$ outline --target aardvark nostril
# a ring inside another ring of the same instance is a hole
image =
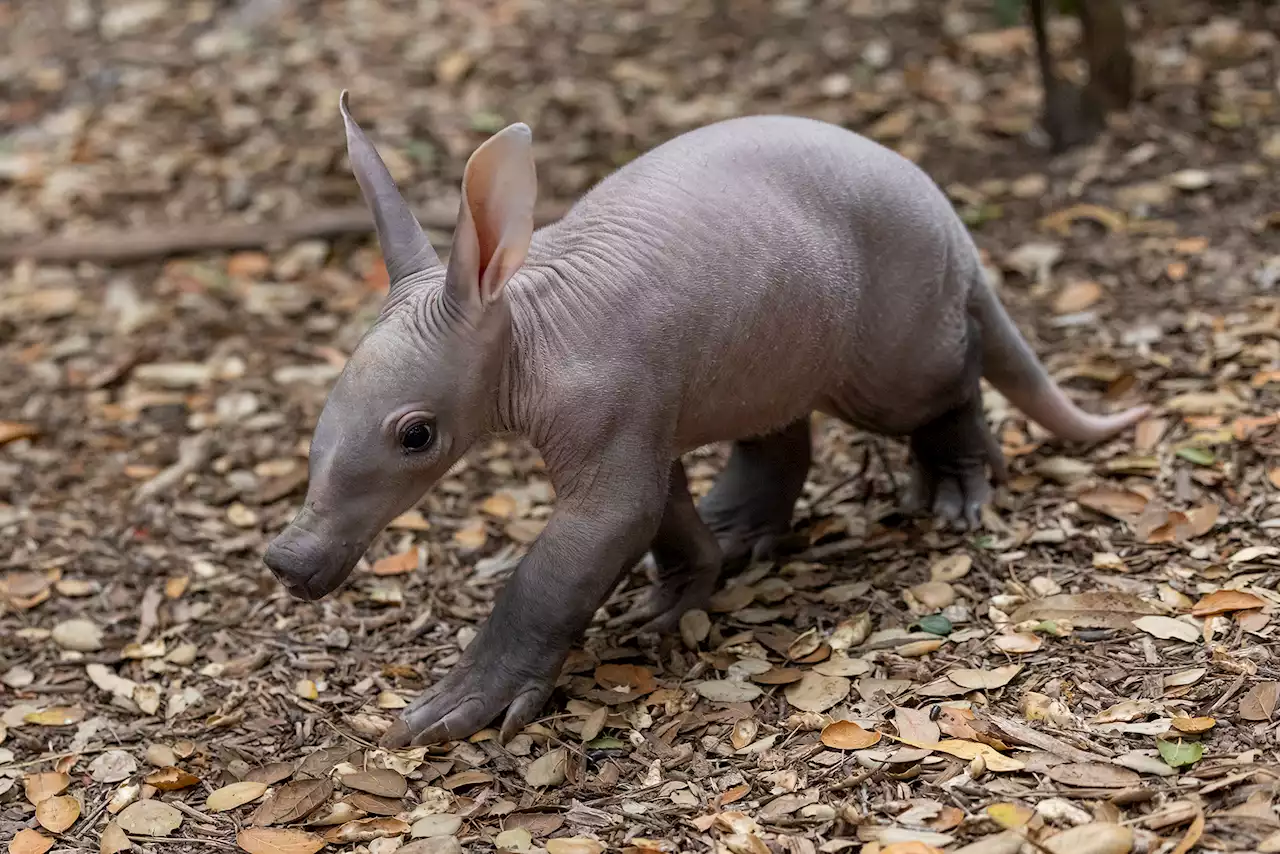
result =
[[[307,559],[291,534],[291,529],[285,529],[268,547],[263,557],[264,564],[282,581],[293,582],[303,578],[307,575]]]

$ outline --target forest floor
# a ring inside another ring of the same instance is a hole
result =
[[[395,851],[546,851],[919,852],[1280,851],[1280,593],[1280,40],[1280,7],[1259,2],[1136,4],[1140,98],[1095,144],[1052,158],[1037,141],[1038,88],[1027,27],[1001,28],[986,0],[752,0],[723,19],[708,0],[447,0],[427,2],[0,1],[0,235],[20,241],[124,229],[136,239],[207,236],[218,222],[278,227],[360,204],[336,109],[341,88],[415,204],[451,215],[464,159],[491,132],[518,119],[532,125],[543,201],[566,204],[618,164],[686,129],[737,113],[791,112],[829,119],[869,134],[919,162],[945,188],[973,230],[1006,305],[1067,392],[1094,411],[1148,401],[1156,411],[1128,434],[1090,450],[1057,446],[993,393],[987,411],[1012,468],[976,535],[946,532],[894,512],[906,471],[903,444],[819,420],[816,462],[796,520],[800,551],[734,578],[674,637],[633,641],[597,620],[539,721],[503,748],[489,730],[465,742],[389,755],[374,746],[401,706],[447,671],[485,616],[503,577],[552,512],[552,492],[535,452],[519,440],[488,441],[379,538],[345,587],[315,604],[293,600],[261,563],[266,543],[295,513],[305,488],[307,442],[329,386],[379,307],[387,277],[368,234],[120,263],[0,261],[0,840],[13,852],[124,850],[207,852]],[[695,491],[710,486],[722,448],[689,460]],[[1059,17],[1052,30],[1065,70],[1079,27]],[[604,610],[619,614],[646,586],[637,570]]]

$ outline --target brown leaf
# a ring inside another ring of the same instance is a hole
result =
[[[866,730],[855,722],[849,721],[836,721],[823,728],[821,735],[821,740],[824,745],[832,748],[844,750],[854,750],[863,749],[877,744],[881,739],[881,733]]]
[[[251,827],[240,831],[236,838],[237,845],[249,854],[316,854],[327,844],[325,839],[317,835],[298,830],[256,827]]]
[[[296,780],[286,784],[279,789],[258,808],[250,819],[250,823],[258,827],[276,824],[286,824],[299,820],[328,799],[333,791],[333,785],[328,778]]]
[[[379,817],[352,821],[324,833],[324,841],[334,844],[342,844],[371,841],[376,839],[407,834],[412,827],[406,822],[395,818]]]
[[[325,777],[338,765],[348,760],[357,752],[349,747],[340,745],[333,747],[320,749],[307,755],[298,766],[295,773],[300,778],[314,778]]]
[[[474,769],[454,774],[445,778],[440,784],[443,788],[451,790],[468,786],[482,784],[493,781],[493,775],[484,771]]]
[[[562,837],[547,840],[546,847],[547,854],[602,854],[605,850],[605,846],[597,840],[584,837]]]
[[[1077,500],[1081,505],[1122,521],[1132,521],[1138,518],[1148,503],[1148,499],[1139,493],[1128,490],[1103,488],[1088,491],[1078,496]]]
[[[132,849],[132,843],[118,824],[112,821],[105,826],[100,836],[100,843],[99,854],[121,854]]]
[[[269,786],[264,783],[246,780],[222,787],[210,793],[206,800],[206,809],[212,812],[221,812],[237,808],[251,802],[264,794]]]
[[[366,814],[378,816],[395,816],[405,808],[403,800],[396,798],[377,796],[362,792],[356,792],[346,797],[345,802]],[[361,816],[351,816],[356,819]]]
[[[18,832],[14,838],[10,841],[8,850],[9,854],[44,854],[50,850],[56,841],[30,828]]]
[[[60,794],[67,789],[70,783],[69,775],[57,772],[29,773],[24,779],[24,790],[26,797],[31,804],[38,805],[43,801]]]
[[[407,782],[403,776],[393,770],[383,769],[375,769],[342,776],[341,781],[344,786],[376,796],[391,798],[402,798],[408,790]]]
[[[246,773],[245,781],[259,782],[270,786],[288,779],[294,772],[293,764],[282,762],[277,762],[255,768]]]
[[[915,709],[894,706],[893,721],[900,737],[918,745],[934,744],[938,742],[941,734],[938,724],[931,719],[929,709]]]
[[[40,430],[33,425],[18,422],[0,421],[0,447],[12,442],[22,439],[34,438],[40,435]]]
[[[1168,854],[1188,854],[1199,842],[1205,826],[1205,817],[1198,805],[1194,805],[1197,811],[1192,823],[1187,832],[1175,847]]]
[[[1102,288],[1096,281],[1073,281],[1064,286],[1055,299],[1053,305],[1053,311],[1057,314],[1072,314],[1083,311],[1096,303],[1102,297]]]
[[[994,668],[989,670],[961,669],[951,671],[947,674],[947,678],[960,687],[972,690],[991,690],[1002,687],[1007,684],[1023,669],[1024,665],[1016,664]]]
[[[525,782],[534,788],[557,786],[565,782],[568,759],[568,754],[566,748],[558,748],[551,750],[531,763],[525,770]]]
[[[805,673],[798,668],[788,668],[772,667],[771,669],[762,673],[752,675],[751,680],[760,684],[775,685],[780,684],[784,685],[799,681]]]
[[[190,787],[199,783],[200,779],[179,768],[172,766],[166,766],[146,775],[145,782],[162,791],[172,791]]]
[[[810,671],[805,673],[799,681],[788,685],[784,691],[787,701],[793,706],[803,711],[822,712],[845,699],[848,695],[851,684],[849,678],[836,676],[824,676]]]
[[[86,714],[84,709],[78,706],[72,707],[52,707],[36,712],[32,712],[24,716],[23,720],[27,723],[48,727],[61,727],[74,725],[82,721]]]
[[[1243,591],[1233,590],[1219,590],[1204,597],[1194,605],[1191,612],[1193,616],[1211,616],[1233,611],[1254,609],[1264,607],[1266,602],[1257,596]]]
[[[415,571],[419,563],[419,550],[416,546],[403,553],[389,556],[378,560],[371,567],[372,574],[379,576],[388,576],[404,574]]]
[[[80,816],[81,808],[79,801],[73,797],[64,795],[52,797],[44,800],[36,806],[36,817],[41,826],[55,834],[61,834],[71,827]]]
[[[617,664],[605,664],[596,668],[594,676],[598,684],[607,690],[626,689],[625,693],[639,695],[651,693],[657,686],[649,669],[639,665]]]
[[[168,804],[152,799],[134,802],[123,809],[119,814],[116,821],[123,831],[137,835],[154,836],[168,836],[181,825],[184,816],[181,812]]]
[[[598,737],[603,729],[607,720],[609,713],[609,707],[605,706],[601,706],[595,710],[588,716],[584,722],[580,735],[582,741],[587,742],[591,741]]]
[[[1089,220],[1095,222],[1111,232],[1122,231],[1126,228],[1126,219],[1122,213],[1093,204],[1078,204],[1049,214],[1042,218],[1039,224],[1042,229],[1056,232],[1064,236],[1068,236],[1074,223],[1079,220]]]
[[[1280,682],[1270,681],[1254,685],[1241,699],[1239,703],[1239,718],[1250,721],[1270,721],[1280,696]]]
[[[538,838],[546,837],[560,829],[565,823],[564,817],[554,813],[518,812],[507,816],[503,824],[506,829],[518,828],[528,831],[533,837]]]
[[[1106,763],[1092,762],[1090,763],[1070,763],[1051,766],[1044,772],[1054,781],[1065,785],[1094,788],[1122,788],[1139,785],[1141,779],[1138,773],[1126,768]]]
[[[1032,620],[1069,620],[1076,628],[1101,628],[1130,629],[1132,618],[1147,615],[1157,615],[1161,613],[1154,606],[1133,595],[1116,592],[1099,592],[1076,594],[1060,594],[1031,602],[1021,607],[1011,616],[1014,624]]]

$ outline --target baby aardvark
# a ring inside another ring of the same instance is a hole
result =
[[[909,437],[917,506],[954,523],[973,525],[1003,462],[982,414],[979,379],[984,376],[1028,416],[1064,440],[1103,440],[1141,418],[1145,406],[1107,417],[1083,413],[1052,381],[983,280],[976,247],[945,196],[922,170],[885,147],[840,127],[800,117],[762,116],[726,120],[680,135],[625,166],[585,194],[559,222],[534,232],[536,180],[529,127],[514,123],[482,144],[467,162],[449,263],[443,266],[372,144],[350,116],[345,91],[340,100],[352,169],[375,220],[392,286],[380,316],[355,349],[326,402],[311,443],[309,483],[303,509],[267,550],[264,561],[298,598],[317,600],[341,585],[379,530],[417,501],[482,435],[523,433],[542,454],[558,499],[554,514],[498,597],[492,614],[453,670],[407,708],[383,740],[390,747],[465,738],[502,715],[504,741],[539,713],[571,648],[624,573],[651,551],[658,573],[649,601],[635,616],[650,630],[667,630],[713,591],[723,563],[762,554],[787,530],[810,465],[809,415],[816,410],[883,434]],[[690,496],[680,455],[704,444],[733,440],[728,467],[698,508]]]

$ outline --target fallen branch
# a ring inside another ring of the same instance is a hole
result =
[[[144,228],[83,234],[62,235],[32,242],[14,242],[0,245],[0,262],[27,259],[39,262],[66,263],[85,261],[107,264],[162,258],[177,255],[234,250],[282,247],[306,239],[320,239],[372,232],[373,224],[368,210],[362,206],[319,211],[280,223],[245,223],[183,224],[167,228]],[[452,231],[457,208],[437,206],[418,211],[422,226],[429,230]],[[539,225],[558,219],[568,208],[564,205],[545,205],[535,211],[535,219]]]

